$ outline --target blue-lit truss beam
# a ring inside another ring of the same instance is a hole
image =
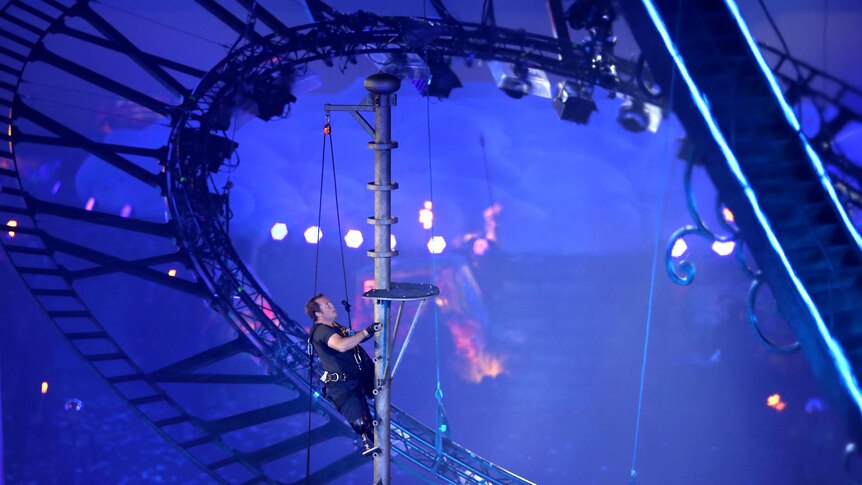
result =
[[[861,436],[862,397],[856,374],[862,370],[862,257],[859,235],[838,199],[820,159],[805,136],[732,1],[624,0],[620,5],[661,86],[673,86],[671,105],[695,142],[725,205],[733,211],[744,239],[811,362],[816,375],[840,407],[856,440]]]

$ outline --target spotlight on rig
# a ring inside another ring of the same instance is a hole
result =
[[[587,124],[592,112],[597,111],[596,105],[593,99],[593,86],[587,82],[579,81],[565,81],[558,84],[556,95],[553,100],[553,105],[560,119],[574,122],[578,124]]]
[[[187,128],[181,133],[179,148],[182,156],[204,161],[209,171],[213,173],[217,173],[224,162],[231,157],[238,144],[230,139],[194,128]]]
[[[408,81],[412,83],[421,82],[426,83],[431,74],[429,66],[422,57],[414,53],[409,53],[395,52],[386,55],[381,63],[379,60],[373,61],[381,66],[381,71]]]
[[[657,132],[661,119],[661,109],[657,106],[642,101],[637,99],[628,98],[621,105],[617,120],[623,128],[634,133],[640,133],[648,130],[653,133]]]
[[[529,68],[520,64],[503,63],[498,61],[489,61],[487,64],[496,82],[497,87],[512,98],[519,99],[527,95],[534,95],[546,98],[551,98],[551,94],[550,83],[545,72],[538,69]]]
[[[257,116],[263,120],[268,121],[273,118],[282,116],[290,103],[294,102],[298,99],[292,94],[292,84],[295,71],[292,66],[286,66],[281,69],[266,74],[251,80],[251,97],[257,107]]]
[[[461,82],[450,66],[451,60],[446,58],[439,54],[432,53],[424,57],[414,53],[397,53],[387,54],[383,62],[375,61],[382,65],[381,71],[398,77],[412,84],[421,95],[442,98],[448,97],[454,88],[462,87]]]
[[[453,89],[462,87],[460,80],[450,66],[451,60],[448,61],[441,56],[434,55],[427,58],[427,63],[429,70],[429,76],[425,85],[424,89],[417,88],[423,96],[428,96],[440,98],[447,98]]]

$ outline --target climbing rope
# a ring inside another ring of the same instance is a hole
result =
[[[664,198],[659,202],[656,216],[655,233],[652,259],[644,341],[637,406],[633,449],[630,470],[630,484],[635,485],[637,478],[637,458],[645,382],[648,351],[654,304],[655,287],[658,258],[661,244],[661,228],[670,190],[670,178],[673,172],[671,163],[666,174],[664,188],[659,193],[664,193]],[[673,112],[673,101],[672,94],[675,88],[676,80],[676,72],[672,71],[668,91],[668,110]],[[665,140],[667,145],[667,152],[672,153],[671,137],[667,136]],[[679,33],[679,15],[676,15],[677,20],[675,28]]]
[[[436,388],[434,393],[436,404],[435,451],[436,457],[433,469],[435,473],[443,461],[442,442],[444,436],[449,437],[448,421],[446,417],[443,402],[443,393],[441,381],[439,314],[439,307],[434,303],[433,308],[434,320]],[[429,199],[433,211],[434,203],[432,157],[432,145],[430,107],[430,97],[426,97],[426,116],[429,183]],[[436,286],[438,282],[436,252],[431,250],[432,268],[432,281]],[[435,236],[433,222],[430,229],[432,242]]]
[[[312,295],[318,295],[320,247],[322,215],[322,206],[326,165],[327,139],[329,144],[330,161],[332,172],[336,213],[344,289],[344,299],[340,301],[345,310],[348,321],[348,328],[352,329],[351,309],[350,307],[346,273],[347,273],[338,194],[336,169],[333,144],[330,112],[326,110],[323,130],[323,138],[319,192],[317,226],[317,242],[315,251],[314,282]],[[313,347],[311,341],[311,334],[306,345],[309,358],[309,395],[306,465],[306,484],[310,483],[311,441],[311,433],[314,390],[313,386],[314,372]]]
[[[444,436],[449,437],[448,421],[446,417],[443,402],[443,393],[441,381],[439,322],[439,306],[433,304],[435,348],[435,370],[436,386],[434,395],[436,404],[435,451],[436,457],[433,469],[435,473],[442,463],[443,456],[442,449],[442,441]],[[426,110],[427,146],[429,182],[429,199],[433,211],[434,204],[432,154],[432,142],[430,96],[425,96]],[[435,251],[431,251],[432,267],[432,281],[435,286],[438,282],[437,263]],[[422,1],[423,17],[427,17],[427,2]],[[431,240],[434,241],[435,231],[432,219],[431,232]]]

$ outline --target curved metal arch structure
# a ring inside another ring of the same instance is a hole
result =
[[[0,13],[1,35],[12,43],[3,48],[2,106],[6,108],[3,137],[10,147],[3,151],[1,213],[14,219],[15,241],[3,243],[22,279],[75,350],[165,438],[174,443],[213,478],[224,483],[283,482],[268,472],[265,465],[305,448],[307,436],[303,433],[253,451],[241,451],[225,441],[224,436],[300,413],[308,395],[325,423],[311,431],[312,445],[353,436],[349,428],[303,379],[308,370],[304,329],[284,313],[262,290],[235,252],[220,221],[204,215],[209,196],[199,159],[178,157],[183,135],[196,128],[198,134],[209,129],[198,124],[226,84],[221,76],[257,55],[261,61],[277,49],[295,64],[342,57],[348,60],[357,53],[419,51],[404,33],[447,30],[448,34],[438,35],[434,50],[452,55],[477,55],[580,76],[590,74],[584,54],[574,60],[557,40],[496,27],[426,19],[339,15],[309,26],[289,29],[254,3],[242,2],[278,34],[245,33],[250,42],[210,72],[141,50],[87,1],[67,2],[47,0],[36,2],[11,1]],[[154,369],[146,369],[127,353],[87,304],[78,287],[84,280],[133,276],[206,301],[233,325],[237,337]],[[36,197],[25,185],[17,156],[20,147],[27,144],[88,152],[159,197],[165,195],[174,218],[164,223],[85,209]],[[176,129],[167,147],[148,147],[102,143],[62,122],[62,117],[33,105],[36,98],[27,93],[26,71],[46,68],[139,106],[156,116],[169,117]],[[450,483],[529,483],[445,438],[441,442],[433,431],[395,408],[392,423],[393,445],[400,455],[429,474]],[[290,400],[215,419],[205,419],[177,402],[165,387],[183,383],[275,385],[292,391]],[[107,66],[86,65],[85,49],[118,56],[146,75],[151,86],[141,90],[112,77]],[[107,232],[148,239],[134,256],[120,255],[88,238]],[[267,373],[225,374],[207,370],[240,354],[268,361]],[[362,464],[354,452],[316,469],[311,478],[316,483],[327,482]],[[209,12],[235,31],[243,30],[232,15],[211,0],[200,3]],[[59,53],[58,40],[80,42],[82,53]],[[170,264],[189,268],[185,277],[170,276],[158,268]],[[249,74],[264,74],[276,64],[259,61]],[[622,88],[639,97],[634,75]],[[67,222],[84,223],[71,231],[62,229]],[[199,86],[194,92],[187,84],[190,79]]]
[[[222,483],[301,482],[300,477],[280,475],[269,465],[306,447],[308,436],[302,432],[255,450],[240,450],[227,439],[228,435],[302,413],[310,395],[319,421],[311,436],[313,446],[351,441],[352,431],[306,381],[308,370],[304,328],[280,309],[253,277],[231,245],[223,216],[210,212],[213,195],[206,182],[206,160],[184,149],[212,132],[216,107],[236,90],[236,80],[244,76],[265,76],[283,67],[295,68],[314,62],[349,64],[356,56],[369,53],[429,53],[497,60],[540,69],[560,76],[595,83],[593,57],[581,46],[571,46],[560,1],[549,0],[556,38],[484,24],[457,22],[436,2],[441,19],[376,16],[372,14],[342,15],[319,1],[308,2],[315,23],[292,29],[255,1],[237,0],[238,8],[260,20],[251,30],[232,11],[214,0],[197,0],[201,10],[247,41],[224,59],[215,58],[212,66],[196,66],[150,52],[130,41],[100,10],[84,0],[12,0],[0,12],[0,109],[0,136],[7,145],[0,149],[0,216],[14,222],[15,239],[1,241],[27,287],[70,343],[134,409],[215,479]],[[172,363],[153,368],[141,364],[127,353],[100,316],[91,310],[81,288],[87,281],[131,276],[205,302],[226,317],[236,333],[232,339],[177,357]],[[166,222],[113,215],[47,199],[41,189],[28,189],[18,155],[19,147],[29,145],[90,153],[148,191],[153,199],[165,202],[173,217]],[[165,133],[166,145],[154,147],[108,144],[63,122],[62,116],[39,106],[25,78],[40,69],[64,74],[80,84],[140,106],[152,117],[170,118],[171,133]],[[414,464],[427,475],[451,483],[529,483],[522,478],[444,438],[442,448],[435,446],[436,431],[394,408],[392,423],[393,448],[403,459]],[[214,419],[188,410],[167,387],[186,384],[274,386],[288,392],[286,400]],[[126,84],[105,65],[87,65],[83,57],[90,51],[117,57],[146,78],[145,89]],[[642,90],[638,64],[605,56],[624,79],[615,89],[629,97],[655,101],[655,95]],[[326,483],[363,464],[352,450],[314,471],[313,483]],[[263,360],[269,365],[247,374],[225,374],[211,369],[237,355]],[[93,240],[105,232],[143,241],[131,252],[103,247]],[[181,276],[169,277],[162,268],[169,264],[188,268]],[[83,45],[80,53],[63,51],[63,40]],[[664,63],[658,53],[647,60],[658,65]],[[838,302],[853,310],[852,300]]]

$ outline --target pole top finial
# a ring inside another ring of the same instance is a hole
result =
[[[392,75],[381,72],[379,72],[366,78],[364,82],[364,87],[370,92],[374,94],[390,94],[396,92],[400,87],[401,83],[400,79]]]

